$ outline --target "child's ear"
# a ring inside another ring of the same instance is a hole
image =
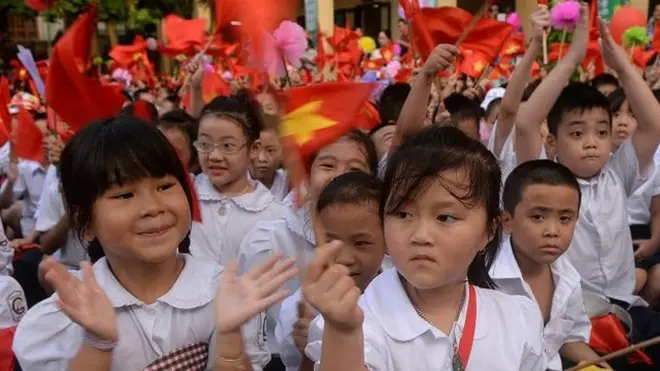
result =
[[[503,227],[503,232],[510,236],[512,228],[513,216],[507,211],[502,211],[501,215],[501,219]]]
[[[557,153],[557,139],[553,134],[549,133],[546,140],[546,152],[548,155],[548,159],[553,160]]]

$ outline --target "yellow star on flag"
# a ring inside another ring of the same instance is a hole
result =
[[[484,68],[485,67],[483,62],[481,61],[479,61],[474,64],[474,68],[476,72],[482,72]]]
[[[517,46],[513,45],[509,45],[505,52],[506,55],[511,55],[518,52],[519,50],[519,48]]]
[[[338,122],[327,118],[325,115],[317,114],[323,101],[313,101],[298,108],[284,116],[280,130],[280,137],[294,136],[297,145],[302,146],[314,137],[314,132],[334,125]]]

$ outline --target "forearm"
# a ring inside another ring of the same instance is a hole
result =
[[[314,362],[308,358],[305,354],[302,354],[302,358],[301,363],[299,369],[299,371],[314,371]]]
[[[396,132],[390,150],[393,151],[403,141],[406,136],[422,128],[425,116],[432,85],[434,77],[421,73],[413,82],[410,92],[402,108],[396,127]]]
[[[66,243],[68,236],[69,228],[69,224],[68,217],[64,215],[55,225],[55,226],[41,235],[40,244],[41,249],[44,254],[52,255]]]
[[[343,332],[327,324],[323,329],[320,371],[334,371],[338,370],[347,371],[362,371],[366,370],[364,358],[364,342],[362,327],[350,333]]]
[[[650,220],[651,238],[655,251],[657,251],[660,246],[660,194],[652,197],[650,210],[651,214]]]
[[[250,361],[246,355],[242,336],[240,330],[230,333],[216,334],[216,347],[215,351],[216,357],[214,361],[214,371],[245,371],[252,370],[252,366]]]
[[[584,342],[574,342],[565,344],[560,348],[559,353],[561,356],[571,361],[576,363],[585,362],[589,362],[597,360],[599,356],[589,345]]]
[[[110,370],[112,362],[112,351],[101,351],[94,348],[87,344],[87,342],[83,342],[83,343],[75,357],[73,359],[69,367],[68,371],[85,371],[92,370],[99,371]]]
[[[0,195],[0,208],[7,208],[12,205],[13,199],[13,187],[15,183],[14,181],[7,180],[7,184],[6,184],[4,189]]]
[[[656,136],[660,134],[660,122],[657,121],[660,116],[660,106],[653,93],[645,82],[642,76],[637,72],[632,64],[628,64],[622,70],[617,72],[622,87],[633,111],[638,125],[637,132],[644,132],[644,135],[652,134]]]
[[[541,129],[542,123],[545,119],[572,75],[576,69],[577,63],[574,58],[567,56],[555,66],[550,73],[537,88],[525,105],[521,107],[518,114],[515,119],[516,151],[517,160],[519,164],[531,160],[537,159],[540,153],[542,146]]]
[[[191,91],[190,106],[189,110],[190,110],[189,114],[194,117],[198,118],[204,106],[202,86],[201,85],[197,86],[194,85],[190,87]]]

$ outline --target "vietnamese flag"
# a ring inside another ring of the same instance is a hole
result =
[[[223,78],[218,74],[214,72],[209,72],[211,73],[206,73],[202,81],[202,96],[204,104],[208,103],[215,98],[219,96],[231,96],[231,88]],[[184,106],[189,108],[190,102],[190,89],[183,98]]]
[[[483,73],[489,64],[485,57],[476,52],[474,53],[466,53],[466,56],[462,60],[458,68],[458,72],[477,79],[480,78]]]
[[[422,58],[427,58],[435,47],[439,44],[455,44],[472,21],[473,15],[463,9],[452,7],[441,7],[437,8],[422,8],[413,15],[412,24],[415,46]],[[505,22],[501,22],[491,19],[480,19],[459,46],[463,48],[477,52],[485,56],[489,62],[494,60],[499,54],[504,44],[513,30],[513,26]]]
[[[2,76],[0,79],[0,118],[2,129],[0,129],[8,133],[12,132],[11,131],[11,116],[8,109],[8,105],[10,104],[11,96],[10,98],[9,82],[6,77]]]
[[[376,106],[369,101],[365,101],[360,109],[357,116],[355,120],[355,127],[365,131],[369,131],[375,127],[380,123],[380,114]]]
[[[57,0],[25,0],[25,4],[27,7],[32,9],[38,12],[45,12],[49,10],[54,4]]]
[[[46,86],[46,95],[48,104],[67,123],[74,132],[91,122],[116,115],[122,109],[125,99],[115,88],[102,85],[99,81],[88,77],[86,69],[89,64],[90,55],[91,39],[97,26],[97,8],[92,6],[76,20],[76,21],[64,34],[53,48],[51,60],[49,64],[48,78]]]
[[[373,91],[374,85],[368,84],[333,82],[297,87],[286,90],[286,114],[282,119],[280,127],[280,136],[286,148],[296,147],[302,161],[308,170],[311,165],[310,158],[323,147],[335,141],[356,127],[356,119]]]
[[[16,128],[13,152],[17,158],[22,159],[36,161],[43,164],[44,157],[42,146],[43,134],[34,121],[34,119],[28,111],[21,107],[17,115],[18,123]]]
[[[141,36],[137,36],[134,41],[132,45],[115,45],[109,53],[109,57],[114,60],[117,66],[124,68],[129,68],[137,62],[141,58],[141,54],[145,52],[147,48],[146,42]]]
[[[188,20],[180,17],[174,14],[170,14],[165,17],[163,27],[163,33],[170,45],[177,45],[194,44],[203,45],[205,42],[207,25],[205,20],[200,18]]]
[[[524,34],[520,33],[512,33],[509,37],[504,44],[500,53],[500,57],[517,57],[522,55],[525,53],[526,49]]]

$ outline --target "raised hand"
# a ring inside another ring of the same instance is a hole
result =
[[[215,301],[215,310],[216,330],[220,333],[231,333],[240,330],[241,326],[259,313],[264,311],[269,307],[287,297],[291,293],[285,290],[277,291],[283,284],[298,274],[298,270],[295,266],[295,258],[282,260],[282,253],[277,253],[262,264],[241,277],[237,277],[238,263],[234,261],[228,265],[223,273],[223,277],[220,283]]]
[[[544,32],[550,27],[551,23],[550,17],[550,13],[547,6],[539,4],[536,8],[531,15],[531,21],[533,29],[533,37],[537,40],[542,40]]]
[[[614,70],[617,74],[621,72],[626,68],[630,66],[628,59],[621,47],[614,41],[608,26],[600,17],[598,20],[598,25],[601,37],[601,52],[604,60],[607,65]]]
[[[589,40],[589,9],[586,3],[582,2],[580,4],[580,17],[575,29],[572,40],[571,47],[566,57],[572,58],[573,62],[577,64],[581,63],[586,54]]]
[[[434,49],[423,66],[422,71],[427,78],[432,78],[436,76],[439,71],[445,70],[451,66],[459,54],[458,48],[453,45],[447,44],[440,44]]]
[[[82,327],[90,334],[99,339],[107,341],[117,341],[118,337],[115,310],[107,296],[96,280],[90,263],[81,261],[82,280],[78,279],[68,272],[64,266],[52,258],[46,258],[40,267],[44,272],[44,278],[55,290],[58,296],[58,305],[69,317],[73,321]]]
[[[332,326],[336,329],[349,332],[361,326],[364,316],[358,302],[361,292],[350,276],[348,268],[335,262],[343,244],[337,240],[316,248],[317,256],[309,265],[303,281],[303,295],[309,303],[321,313],[325,320],[326,326]]]

